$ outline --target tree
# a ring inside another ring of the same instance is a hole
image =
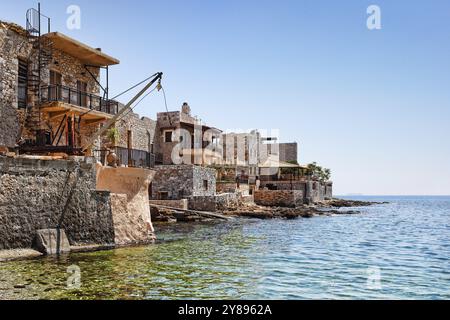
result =
[[[323,168],[315,163],[317,162],[313,162],[307,165],[308,176],[309,175],[310,175],[321,180],[322,181],[328,181],[331,177],[331,170],[327,168]]]

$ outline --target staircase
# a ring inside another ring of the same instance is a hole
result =
[[[42,84],[43,70],[48,70],[48,67],[52,60],[53,50],[53,45],[51,40],[42,36],[42,22],[47,22],[47,33],[50,32],[50,18],[47,17],[40,12],[40,5],[37,10],[33,8],[29,9],[26,14],[26,27],[28,40],[32,47],[31,53],[29,57],[28,80],[28,92],[32,94],[36,100],[35,106],[28,109],[25,121],[26,126],[32,130],[36,130],[40,129],[41,122],[39,108],[40,98],[41,100],[40,89]]]

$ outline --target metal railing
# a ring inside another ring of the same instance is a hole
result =
[[[66,86],[60,85],[49,85],[47,86],[42,86],[40,90],[41,90],[41,102],[52,102],[56,101],[63,102],[74,105],[97,111],[106,113],[114,115],[118,113],[118,102],[113,100],[106,100],[101,97],[94,94],[81,91]]]
[[[281,176],[275,175],[262,175],[260,176],[260,180],[266,182],[276,182],[281,181],[279,182],[300,181],[304,181],[310,179],[310,176],[306,175],[298,175],[284,174],[279,175]]]
[[[122,165],[130,167],[151,168],[155,167],[155,155],[145,151],[141,150],[131,149],[120,147],[115,147],[114,150],[118,158],[117,165],[120,166]],[[94,150],[94,157],[104,165],[106,165],[106,157],[109,151],[104,149],[100,150]]]
[[[26,15],[26,29],[29,33],[30,35],[35,36],[39,36],[43,34],[42,25],[43,21],[45,23],[46,21],[47,28],[47,32],[45,33],[50,33],[50,31],[51,19],[40,12],[40,5],[37,10],[33,8],[28,9]]]

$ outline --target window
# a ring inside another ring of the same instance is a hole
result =
[[[50,73],[50,85],[61,85],[62,83],[62,75],[58,72],[51,70]]]
[[[78,105],[84,107],[88,106],[87,105],[87,83],[82,81],[77,80],[78,101]]]
[[[28,64],[26,61],[20,60],[18,62],[18,107],[21,108],[26,108],[27,104],[27,97],[28,91],[27,93],[28,75]]]
[[[169,193],[166,191],[159,191],[158,194],[158,200],[168,200],[169,198]]]
[[[165,142],[168,143],[172,142],[172,138],[173,132],[171,131],[166,131],[164,135]]]
[[[51,88],[49,93],[50,95],[49,100],[60,101],[62,97],[61,93],[61,89],[60,87],[62,83],[62,76],[60,73],[51,70],[50,73],[50,84]]]
[[[131,130],[127,130],[127,146],[128,162],[128,166],[131,167],[135,165],[134,160],[132,156],[133,135],[133,134]]]
[[[208,180],[203,180],[203,188],[204,190],[208,190]]]

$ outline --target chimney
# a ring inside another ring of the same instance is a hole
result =
[[[184,102],[182,106],[182,111],[181,109],[182,113],[183,113],[190,116],[191,114],[191,109],[187,102]]]

